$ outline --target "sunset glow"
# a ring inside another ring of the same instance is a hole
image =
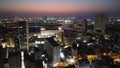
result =
[[[82,13],[89,13],[102,12],[100,11],[105,12],[118,12],[120,11],[119,6],[120,6],[119,4],[120,0],[2,0],[4,1],[0,1],[0,12],[4,12],[8,13],[6,12],[21,13],[31,13],[35,14],[34,13],[44,14],[48,13],[46,14],[67,14]]]

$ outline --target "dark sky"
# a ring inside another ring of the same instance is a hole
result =
[[[118,15],[119,17],[120,13],[120,0],[0,0],[0,16],[12,16],[16,15],[20,16],[18,15],[25,16],[30,16],[45,15],[84,15],[104,12],[105,13],[109,14],[110,15]]]

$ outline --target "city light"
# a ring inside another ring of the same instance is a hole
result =
[[[120,58],[116,58],[115,57],[114,62],[120,62]]]
[[[117,19],[118,22],[120,22],[120,19]]]
[[[6,43],[3,43],[1,44],[4,49],[6,47]]]
[[[34,36],[37,36],[37,34],[34,34]]]
[[[45,41],[35,41],[35,44],[45,44]]]
[[[51,36],[46,36],[49,38]]]
[[[93,45],[95,44],[93,43],[87,43],[88,46]]]
[[[24,57],[24,53],[25,52],[21,51],[21,68],[25,68]]]
[[[74,59],[70,59],[69,61],[71,64],[75,63],[75,60]]]
[[[42,56],[43,57],[45,57],[44,53]]]
[[[37,38],[41,38],[40,34]]]
[[[83,40],[83,43],[87,43],[87,40]]]
[[[61,52],[60,55],[61,58],[64,58],[65,57],[63,52]]]
[[[24,60],[24,53],[25,52],[21,51],[21,60]]]
[[[87,58],[90,63],[91,64],[92,64],[92,60],[96,59],[98,56],[96,55],[88,55]]]
[[[47,30],[45,28],[41,28],[41,30]]]
[[[58,30],[62,30],[62,28],[60,27],[58,27]]]
[[[47,64],[43,61],[43,64],[44,68],[47,68]]]
[[[92,22],[93,26],[95,23],[96,22]]]
[[[75,39],[80,40],[81,40],[81,37],[78,37]]]
[[[41,41],[41,44],[45,44],[45,41]]]
[[[79,44],[77,44],[77,47],[79,47]]]
[[[35,41],[35,44],[40,44],[42,42],[38,41]]]
[[[28,54],[29,55],[31,55],[30,51]]]
[[[38,45],[35,45],[35,47],[38,47]],[[37,42],[37,44],[38,44],[38,43]]]
[[[64,48],[68,48],[70,46],[67,45],[65,46],[64,47]]]

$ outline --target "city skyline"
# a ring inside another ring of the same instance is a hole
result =
[[[14,0],[4,0],[0,1],[0,16],[31,16],[46,15],[50,15],[48,16],[55,15],[59,15],[57,16],[62,15],[81,15],[85,16],[90,15],[96,13],[107,13],[108,15],[119,16],[120,14],[120,10],[119,6],[120,0],[91,0],[93,1],[87,0],[22,0],[18,1]]]

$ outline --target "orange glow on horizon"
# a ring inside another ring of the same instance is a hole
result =
[[[119,10],[120,12],[119,5],[120,5],[118,0],[91,0],[93,1],[89,0],[1,0],[0,3],[0,14],[3,16],[12,16],[14,15],[25,16],[23,15],[27,16],[31,15],[32,16],[39,14],[40,15],[45,15],[43,14],[50,15],[79,15],[77,14],[84,15],[96,13],[102,13],[100,12],[104,13],[103,12],[105,13],[116,14],[114,15],[118,14],[119,16]]]
[[[40,6],[38,6],[34,5],[36,6],[32,5],[28,5],[14,6],[13,4],[13,6],[6,9],[5,10],[3,6],[3,8],[0,7],[2,10],[3,11],[17,12],[22,13],[77,13],[90,12],[96,11],[96,8],[89,8],[89,6],[84,6],[86,5],[80,6],[68,6],[62,5],[64,6],[60,5],[58,5],[54,6],[56,5],[44,6],[46,5]]]

